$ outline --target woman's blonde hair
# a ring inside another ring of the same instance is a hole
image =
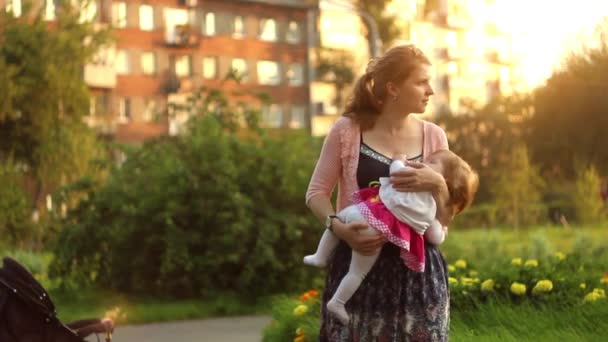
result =
[[[458,214],[471,205],[479,186],[479,177],[477,172],[471,168],[469,164],[456,154],[448,150],[438,150],[432,154],[441,157],[443,168],[443,175],[447,185],[449,194],[449,198],[447,205],[451,208],[454,215]]]
[[[387,90],[386,85],[390,82],[397,84],[401,84],[404,80],[408,78],[415,69],[422,64],[431,65],[430,60],[426,57],[422,51],[413,45],[400,45],[389,49],[383,56],[372,59],[368,64],[365,74],[361,76],[355,84],[353,92],[346,105],[345,110],[343,115],[351,118],[361,125],[362,130],[371,128],[381,111],[387,96]]]

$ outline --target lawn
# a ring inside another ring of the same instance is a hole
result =
[[[498,341],[502,342],[537,341],[606,341],[608,334],[608,303],[605,301],[596,303],[567,308],[556,308],[551,306],[541,307],[528,305],[492,304],[482,305],[474,311],[464,311],[452,310],[450,338],[451,341]]]
[[[608,250],[605,244],[607,228],[601,227],[573,228],[538,227],[518,231],[502,229],[452,230],[442,250],[453,271],[450,275],[458,282],[451,285],[453,304],[451,314],[451,341],[603,341],[608,335],[608,301],[605,297],[590,303],[582,301],[586,294],[598,287],[608,289],[608,283],[600,283],[600,279],[608,270]],[[62,320],[68,321],[89,317],[99,317],[119,308],[118,318],[121,323],[141,323],[238,315],[259,314],[272,315],[277,322],[265,331],[265,341],[286,341],[295,339],[295,328],[303,327],[307,338],[300,341],[314,341],[318,325],[318,307],[311,307],[305,317],[294,317],[293,309],[302,303],[295,294],[244,302],[237,294],[226,293],[203,299],[181,299],[145,298],[108,291],[97,291],[90,289],[59,291],[55,283],[46,277],[46,269],[52,256],[47,253],[12,252],[4,251],[2,255],[11,255],[26,265],[50,291]],[[496,296],[477,302],[477,306],[468,305],[467,296],[485,296],[479,285],[489,277],[505,283],[501,291],[496,288]],[[551,279],[554,285],[552,292],[546,295],[546,300],[539,300],[530,294],[535,281],[546,278]],[[509,293],[507,280],[528,282],[527,299],[510,301],[514,294]],[[559,269],[560,261],[553,259],[557,252],[565,254],[564,269]],[[525,268],[524,263],[531,258],[539,259],[539,266]],[[458,259],[467,262],[466,268],[455,268]],[[512,264],[512,258],[521,258],[523,263],[519,266]],[[582,265],[564,276],[557,276],[579,264]],[[568,305],[563,305],[561,297],[571,297]]]

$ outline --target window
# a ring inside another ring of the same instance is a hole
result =
[[[306,107],[304,106],[293,106],[291,110],[291,118],[290,120],[289,127],[294,128],[303,128],[307,125],[305,125],[306,111]]]
[[[164,8],[165,32],[165,38],[168,43],[175,44],[180,44],[188,42],[188,35],[183,33],[188,31],[184,31],[184,27],[189,27],[190,17],[189,12],[183,9]]]
[[[235,16],[233,20],[233,30],[232,34],[233,38],[243,38],[245,34],[245,26],[244,21],[242,16]]]
[[[213,12],[209,12],[205,15],[204,26],[204,34],[208,36],[214,36],[216,32],[215,15]]]
[[[262,118],[264,123],[269,127],[281,127],[283,119],[283,113],[281,107],[278,105],[274,104],[264,109]]]
[[[8,12],[12,12],[15,17],[20,17],[22,13],[22,5],[21,0],[7,0],[6,3],[6,11]]]
[[[269,41],[273,42],[277,40],[277,27],[276,22],[274,19],[270,19],[266,18],[267,19],[262,19],[260,22],[260,33],[259,38],[264,41]]]
[[[237,58],[232,60],[231,66],[232,72],[233,70],[242,81],[247,81],[248,79],[248,70],[246,61],[243,59]]]
[[[154,52],[143,52],[141,55],[141,67],[142,73],[148,75],[152,75],[156,74],[156,56]]]
[[[175,74],[179,77],[186,77],[191,75],[191,57],[187,55],[182,55],[184,56],[180,56],[175,59]]]
[[[148,99],[147,101],[146,99],[143,115],[143,120],[148,121],[146,122],[153,121],[157,115],[157,104],[155,100],[153,99]]]
[[[115,68],[117,73],[120,74],[128,74],[130,71],[130,65],[128,52],[124,50],[118,50],[116,53],[115,64]]]
[[[118,28],[125,28],[127,25],[127,4],[123,2],[113,2],[112,5],[112,25]]]
[[[290,63],[286,74],[287,80],[288,78],[289,85],[294,86],[301,86],[303,83],[303,67],[301,63],[292,63],[291,65]]]
[[[276,85],[280,84],[281,80],[279,63],[274,61],[259,61],[257,64],[257,70],[258,82],[263,85]]]
[[[206,79],[213,79],[217,78],[217,58],[215,57],[204,57],[202,63],[202,70],[203,78]]]
[[[55,20],[56,18],[56,10],[58,3],[55,2],[58,0],[46,0],[44,3],[44,19],[50,21]]]
[[[139,25],[141,30],[146,31],[150,31],[154,30],[154,10],[152,6],[148,5],[140,5],[139,10]]]
[[[289,21],[286,34],[286,41],[289,43],[296,44],[300,42],[301,40],[301,35],[300,26],[298,22],[291,20],[293,21]]]
[[[118,121],[121,123],[125,123],[130,121],[131,119],[131,102],[129,98],[119,98],[118,103]]]
[[[96,18],[97,14],[97,3],[93,1],[89,1],[91,2],[87,2],[83,3],[81,8],[80,9],[80,14],[79,21],[82,23],[88,22],[86,23],[94,22]]]
[[[109,96],[109,92],[104,92],[100,94],[95,94],[91,96],[90,103],[90,116],[102,116],[108,113],[109,104],[110,100]]]

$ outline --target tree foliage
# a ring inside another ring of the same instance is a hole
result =
[[[495,175],[492,185],[492,190],[498,211],[498,215],[501,221],[516,228],[524,225],[528,225],[537,223],[540,217],[545,211],[541,201],[542,197],[542,190],[545,184],[539,173],[538,169],[530,162],[526,146],[520,145],[512,147],[509,159],[502,168],[495,170]]]
[[[128,153],[126,162],[114,170],[105,186],[89,193],[88,198],[67,216],[56,244],[56,260],[52,266],[54,275],[130,292],[179,296],[210,295],[218,291],[234,291],[249,295],[288,291],[309,285],[312,271],[301,266],[302,254],[311,249],[321,229],[304,204],[303,196],[320,146],[304,132],[289,132],[287,136],[272,138],[256,124],[259,111],[234,105],[221,91],[204,89],[202,93],[192,98],[190,105],[179,109],[191,111],[196,114],[183,135],[149,142],[140,149]],[[244,122],[251,124],[245,133],[237,127]]]
[[[594,167],[589,166],[587,167],[579,166],[577,169],[577,176],[575,184],[575,189],[573,197],[573,202],[578,222],[585,224],[596,224],[606,220],[606,214],[603,201],[600,194],[600,189],[601,183],[599,175]]]
[[[397,24],[398,19],[396,15],[388,15],[386,12],[386,6],[392,1],[388,0],[357,0],[356,3],[357,8],[368,13],[373,17],[377,24],[379,37],[382,42],[384,49],[390,48],[392,44],[401,34],[401,32]],[[362,19],[362,21],[367,28],[368,26],[368,36],[370,33],[370,29],[367,23],[367,21]]]
[[[32,240],[34,233],[30,217],[31,212],[28,197],[24,189],[24,182],[23,171],[10,158],[0,163],[0,202],[0,236],[4,242],[8,243],[10,246],[23,248],[28,247],[24,243]]]
[[[532,130],[529,140],[532,154],[543,170],[555,177],[573,179],[576,174],[576,166],[573,162],[595,165],[599,173],[604,175],[608,174],[608,149],[604,148],[608,129],[608,99],[606,95],[608,67],[608,21],[598,27],[597,45],[588,46],[580,52],[572,54],[565,62],[562,68],[554,72],[545,86],[538,88],[534,97],[535,112],[529,124]]]
[[[65,1],[60,4],[55,27],[51,29],[43,17],[43,11],[33,12],[31,16],[16,19],[10,14],[0,10],[0,96],[0,159],[6,159],[10,154],[17,163],[25,165],[30,177],[36,180],[36,200],[40,200],[57,185],[66,184],[80,177],[89,170],[89,161],[104,156],[97,143],[95,135],[83,122],[83,117],[89,113],[89,90],[83,79],[84,66],[101,46],[109,41],[107,31],[94,29],[93,24],[80,21],[78,12],[72,7],[71,2]],[[23,13],[31,12],[29,7],[25,5]]]
[[[346,51],[333,50],[327,49],[320,49],[318,52],[318,64],[316,70],[318,78],[323,81],[333,84],[336,92],[336,96],[333,102],[338,108],[342,108],[344,104],[344,92],[353,82],[355,78],[354,65],[354,60],[352,54]]]

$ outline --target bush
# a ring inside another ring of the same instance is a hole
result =
[[[459,317],[463,315],[475,316],[492,308],[533,308],[540,314],[552,310],[579,310],[581,306],[606,305],[608,286],[608,249],[600,243],[594,244],[586,234],[577,233],[574,244],[566,251],[555,250],[551,241],[540,229],[531,234],[530,242],[521,242],[527,238],[520,233],[513,234],[514,240],[506,232],[467,232],[465,237],[453,235],[449,245],[444,245],[449,274],[450,302],[452,313]],[[317,295],[311,296],[308,292],[298,296],[280,296],[273,305],[271,323],[265,328],[263,342],[283,341],[318,341],[320,314],[320,299]],[[471,239],[472,233],[480,235],[480,239]]]
[[[210,295],[219,291],[233,291],[251,296],[295,290],[306,287],[312,271],[301,267],[301,258],[318,237],[319,225],[306,207],[303,198],[320,146],[304,132],[291,132],[273,139],[255,126],[255,120],[247,119],[253,124],[248,132],[240,137],[224,103],[197,115],[189,124],[187,132],[178,137],[158,140],[128,154],[126,162],[112,172],[106,185],[90,194],[63,222],[64,227],[57,240],[55,251],[57,257],[51,268],[52,275],[70,278],[78,283],[91,283],[128,292],[177,296]]]

